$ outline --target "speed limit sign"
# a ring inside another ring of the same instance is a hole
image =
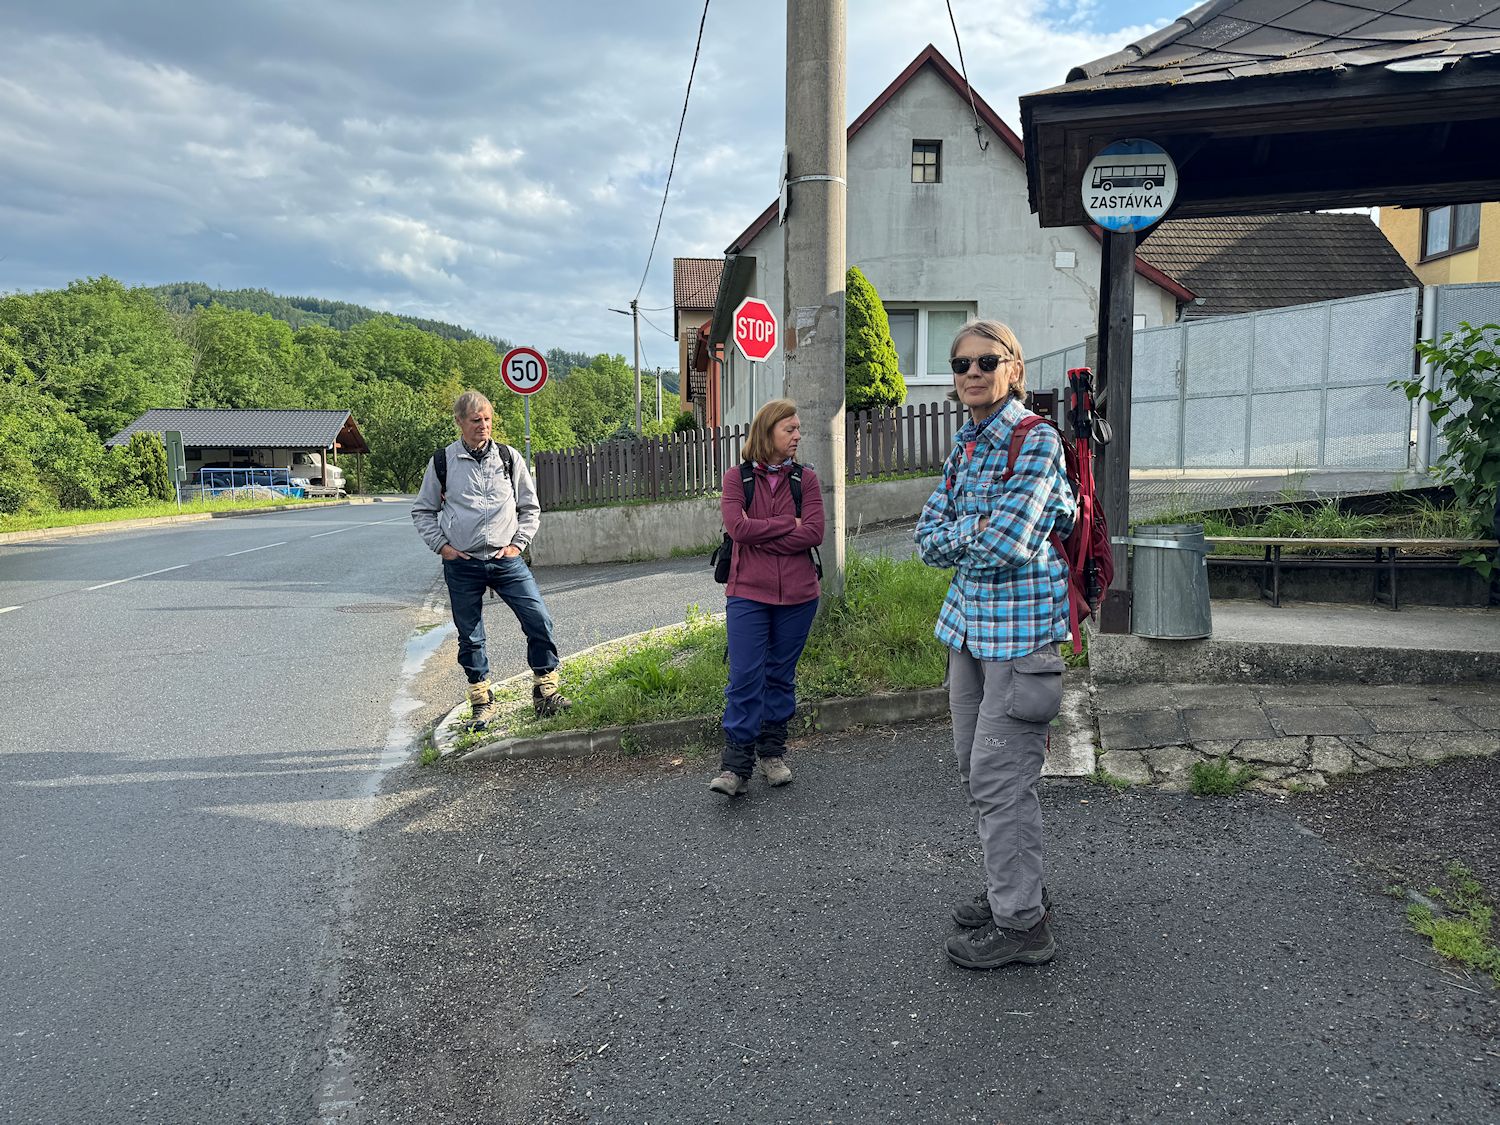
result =
[[[545,359],[537,350],[529,347],[516,347],[506,353],[501,362],[501,376],[503,381],[511,390],[523,395],[529,395],[541,390],[547,379],[548,371]]]

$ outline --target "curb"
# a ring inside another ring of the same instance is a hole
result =
[[[321,502],[315,505],[278,505],[241,511],[212,512],[165,516],[0,533],[0,545],[89,536],[116,531],[135,530],[208,521],[213,519],[238,518],[291,511],[307,511],[378,502],[373,496]]]

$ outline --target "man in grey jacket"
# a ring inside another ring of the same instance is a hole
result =
[[[527,661],[533,672],[533,705],[537,716],[547,717],[572,706],[558,689],[559,655],[553,636],[553,623],[522,553],[539,529],[540,508],[529,468],[515,450],[492,441],[493,409],[487,397],[470,390],[456,400],[453,416],[462,436],[443,450],[446,481],[439,479],[435,458],[428,463],[412,512],[413,523],[431,550],[440,555],[459,641],[458,661],[467,676],[474,725],[482,726],[493,717],[495,706],[490,681],[482,612],[485,590],[493,589],[515,614],[527,639]]]

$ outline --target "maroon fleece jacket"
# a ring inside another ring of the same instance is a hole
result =
[[[803,604],[819,596],[821,587],[808,549],[821,544],[824,532],[824,510],[818,478],[805,466],[802,473],[803,519],[799,528],[786,469],[773,492],[763,465],[755,464],[755,484],[749,512],[745,508],[738,464],[724,474],[720,507],[724,526],[735,544],[726,594],[775,605]]]

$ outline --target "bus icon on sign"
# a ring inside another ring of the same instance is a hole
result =
[[[1165,164],[1133,164],[1095,167],[1090,187],[1108,192],[1117,187],[1139,187],[1149,191],[1162,185],[1166,177],[1167,169]]]

